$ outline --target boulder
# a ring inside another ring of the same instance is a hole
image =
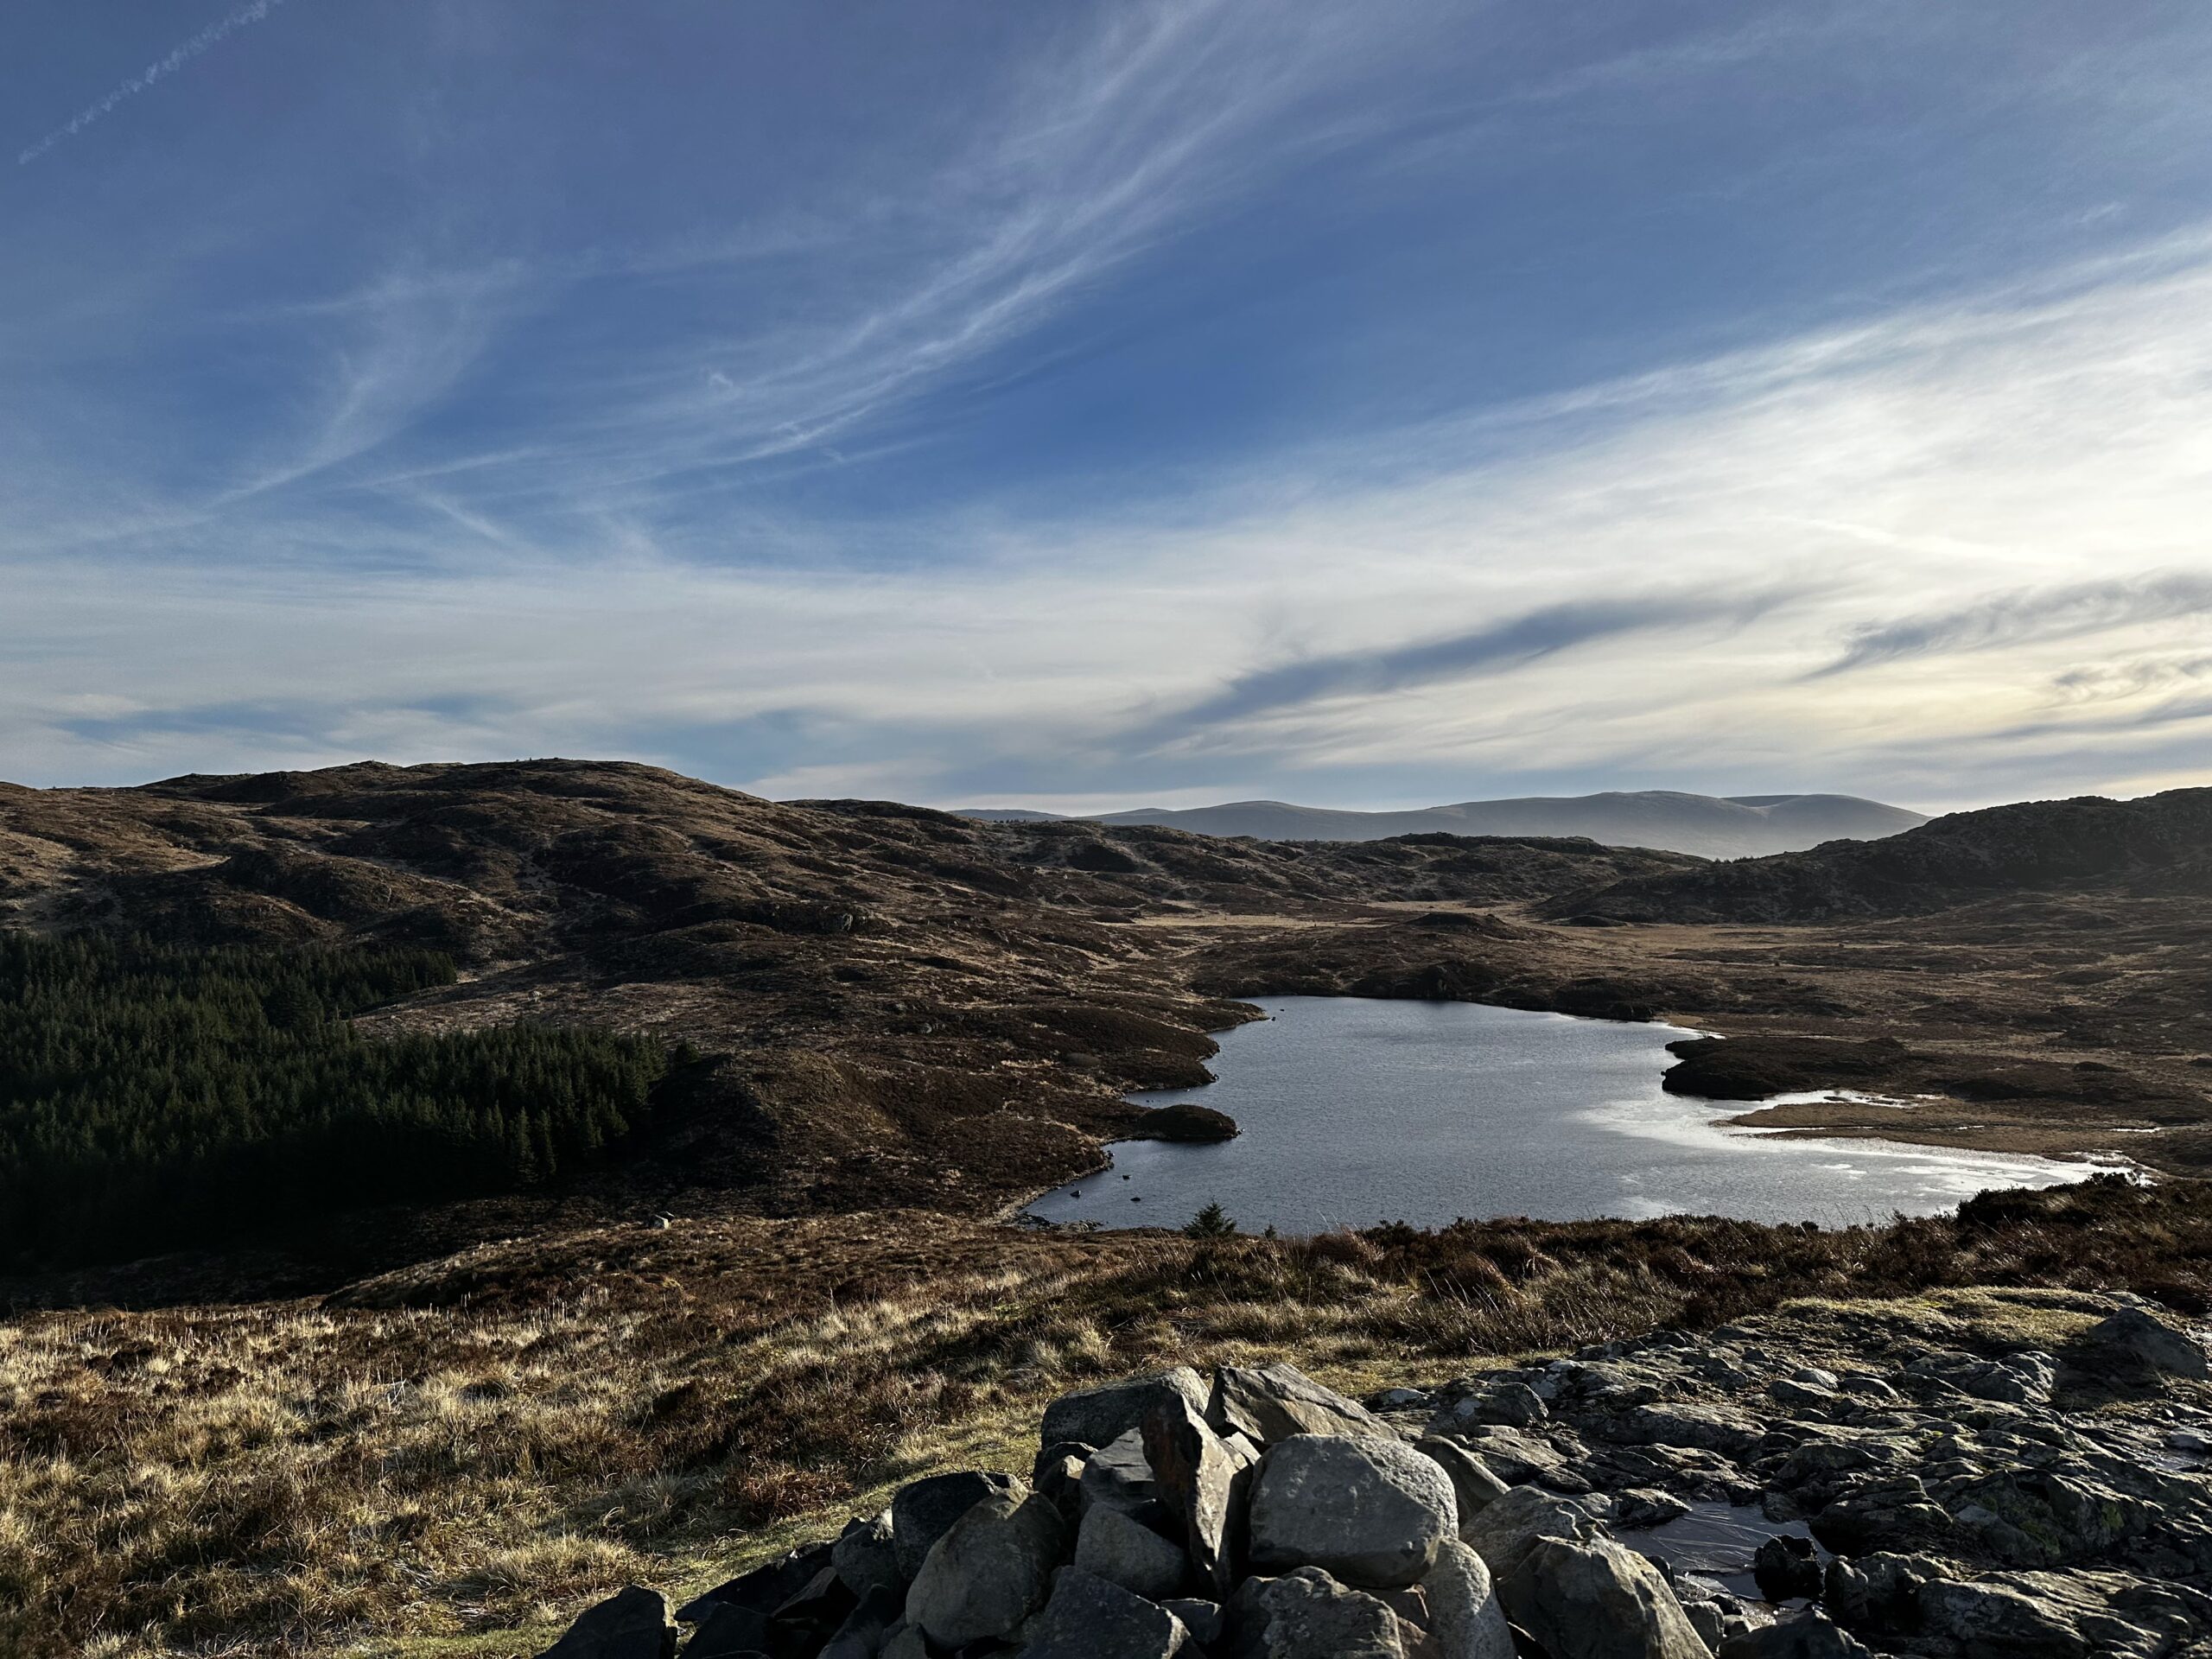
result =
[[[1353,1586],[1394,1589],[1414,1583],[1429,1570],[1443,1541],[1459,1535],[1456,1500],[1451,1482],[1440,1465],[1399,1440],[1374,1438],[1297,1434],[1272,1446],[1260,1465],[1249,1505],[1250,1554],[1257,1567],[1318,1567]]]
[[[1052,1504],[1018,1486],[996,1492],[969,1507],[931,1545],[906,1594],[906,1616],[937,1647],[957,1648],[987,1639],[1005,1640],[1046,1600],[1066,1546],[1066,1528]]]
[[[1821,1597],[1823,1609],[1839,1624],[1852,1630],[1878,1636],[1891,1636],[1913,1630],[1918,1626],[1917,1593],[1924,1584],[1946,1575],[1943,1565],[1928,1557],[1878,1553],[1851,1560],[1837,1556],[1827,1564]]]
[[[1978,1554],[2003,1566],[2046,1567],[2098,1560],[2126,1540],[2142,1535],[2161,1522],[2155,1505],[2046,1470],[2010,1467],[1970,1481],[1944,1501],[1960,1532],[1978,1546]]]
[[[675,1652],[677,1630],[667,1598],[658,1591],[632,1585],[586,1611],[540,1659],[669,1659]]]
[[[1818,1614],[1793,1619],[1731,1636],[1719,1644],[1716,1659],[1872,1659],[1869,1649]]]
[[[2130,1380],[2146,1372],[2204,1381],[2212,1371],[2204,1347],[2186,1332],[2143,1310],[2130,1308],[2112,1315],[2083,1332],[2075,1345],[2084,1369],[2113,1370]]]
[[[1658,1567],[1643,1556],[1609,1540],[1582,1541],[1540,1536],[1497,1582],[1499,1597],[1511,1622],[1529,1632],[1553,1659],[1710,1659],[1710,1654]]]
[[[932,1546],[963,1514],[985,1498],[1008,1493],[1022,1484],[1013,1477],[992,1471],[960,1471],[920,1479],[898,1490],[891,1507],[893,1539],[897,1568],[903,1580],[912,1583]]]
[[[1518,1487],[1483,1510],[1461,1529],[1462,1539],[1478,1552],[1496,1578],[1513,1571],[1537,1541],[1547,1536],[1576,1541],[1591,1536],[1594,1529],[1589,1514],[1576,1505],[1535,1487]]]
[[[1250,1465],[1211,1430],[1205,1418],[1181,1398],[1160,1400],[1144,1425],[1144,1442],[1159,1501],[1167,1510],[1193,1571],[1217,1598],[1227,1596],[1238,1581],[1237,1564],[1243,1549],[1246,1497],[1254,1478]]]
[[[715,1604],[683,1648],[686,1659],[746,1659],[746,1656],[767,1655],[779,1646],[778,1635],[769,1620],[757,1611],[732,1603]]]
[[[1758,1545],[1753,1554],[1752,1571],[1761,1594],[1772,1602],[1821,1596],[1825,1575],[1811,1539],[1783,1535],[1767,1538]]]
[[[1397,1616],[1382,1600],[1340,1584],[1324,1571],[1308,1567],[1277,1578],[1250,1578],[1240,1587],[1228,1613],[1236,1635],[1236,1659],[1405,1659]]]
[[[1470,1427],[1447,1427],[1444,1436],[1456,1440],[1477,1456],[1489,1470],[1508,1484],[1516,1485],[1534,1480],[1554,1478],[1564,1471],[1566,1460],[1548,1439],[1509,1426],[1479,1425]],[[1438,1433],[1433,1423],[1431,1434]]]
[[[1414,1450],[1437,1464],[1445,1471],[1453,1488],[1462,1535],[1473,1516],[1491,1503],[1513,1490],[1494,1474],[1478,1458],[1456,1441],[1430,1435],[1415,1442]]]
[[[1459,1427],[1492,1425],[1533,1428],[1548,1421],[1551,1414],[1543,1399],[1526,1383],[1513,1381],[1489,1385],[1455,1402],[1447,1412],[1452,1424]]]
[[[1627,1530],[1649,1530],[1662,1528],[1689,1513],[1690,1504],[1664,1490],[1636,1487],[1617,1494],[1611,1519],[1616,1526]]]
[[[1190,1598],[1171,1598],[1161,1602],[1161,1605],[1181,1621],[1199,1649],[1209,1652],[1218,1644],[1226,1629],[1226,1619],[1224,1607],[1216,1602]]]
[[[1205,1414],[1220,1433],[1242,1433],[1262,1448],[1295,1434],[1389,1436],[1392,1429],[1363,1407],[1322,1386],[1288,1364],[1276,1363],[1257,1368],[1224,1366],[1217,1371]]]
[[[679,1608],[676,1615],[680,1623],[702,1624],[717,1604],[731,1604],[752,1609],[765,1618],[800,1592],[833,1562],[834,1547],[828,1541],[804,1546],[702,1593]]]
[[[888,1633],[903,1619],[903,1596],[899,1587],[877,1586],[863,1595],[820,1651],[819,1659],[876,1659],[885,1645]],[[692,1649],[686,1649],[686,1659],[692,1659]]]
[[[1996,1575],[1967,1583],[1938,1580],[1922,1586],[1916,1599],[1923,1640],[1964,1659],[2161,1659],[2207,1632],[2202,1599],[2187,1589],[2112,1573],[2091,1572],[2064,1574],[2031,1572]]]
[[[1082,1518],[1074,1552],[1074,1565],[1092,1575],[1154,1602],[1174,1595],[1181,1589],[1189,1564],[1182,1548],[1121,1511],[1100,1505]]]
[[[1048,1446],[1059,1441],[1072,1441],[1102,1448],[1140,1426],[1154,1406],[1167,1396],[1186,1398],[1202,1414],[1207,1408],[1209,1393],[1205,1382],[1190,1367],[1175,1368],[1059,1396],[1046,1408],[1042,1421],[1041,1445]]]
[[[1099,1504],[1141,1516],[1159,1513],[1158,1491],[1144,1444],[1141,1427],[1132,1427],[1087,1459],[1079,1484],[1079,1508],[1084,1512]]]
[[[864,1598],[870,1591],[882,1586],[902,1592],[906,1580],[899,1566],[894,1541],[891,1509],[887,1509],[870,1519],[854,1518],[832,1546],[831,1562],[839,1578],[856,1598]]]
[[[1457,1540],[1447,1540],[1440,1547],[1436,1560],[1420,1582],[1430,1614],[1430,1632],[1439,1659],[1515,1659],[1516,1649],[1508,1622],[1486,1564],[1474,1549]]]
[[[1029,1626],[1021,1659],[1173,1659],[1190,1647],[1190,1631],[1173,1612],[1077,1566],[1061,1568],[1055,1577],[1046,1605]]]
[[[1738,1460],[1750,1457],[1758,1448],[1765,1433],[1765,1425],[1745,1414],[1721,1407],[1668,1402],[1635,1406],[1618,1414],[1608,1427],[1610,1439],[1628,1445],[1662,1445],[1708,1450]]]
[[[839,1577],[833,1565],[824,1566],[809,1584],[775,1610],[770,1619],[771,1634],[776,1638],[774,1651],[793,1647],[810,1653],[820,1649],[854,1611],[857,1599]]]

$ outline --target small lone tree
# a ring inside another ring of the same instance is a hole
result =
[[[1189,1237],[1203,1239],[1224,1237],[1236,1235],[1238,1224],[1227,1215],[1220,1203],[1216,1200],[1208,1202],[1181,1230]]]

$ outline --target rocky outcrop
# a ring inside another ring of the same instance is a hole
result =
[[[1383,1390],[1363,1407],[1287,1366],[1168,1370],[1064,1396],[1045,1412],[1036,1484],[981,1471],[936,1476],[901,1489],[887,1510],[706,1592],[676,1615],[695,1629],[683,1659],[1838,1659],[1889,1654],[1916,1659],[2203,1659],[2212,1648],[2212,1384],[2197,1335],[2152,1306],[2120,1298],[2025,1291],[1993,1294],[1972,1318],[1929,1303],[1807,1306],[1695,1336],[1664,1331],[1476,1377]],[[634,1587],[589,1611],[550,1652],[565,1659],[668,1659],[677,1631],[658,1594]]]

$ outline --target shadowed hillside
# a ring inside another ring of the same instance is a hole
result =
[[[1639,921],[1785,923],[1926,913],[1998,897],[2033,894],[2212,895],[2212,789],[2182,789],[2127,802],[2094,798],[2012,804],[1944,817],[1885,841],[1837,842],[1763,860],[1631,878],[1565,904],[1561,909]]]

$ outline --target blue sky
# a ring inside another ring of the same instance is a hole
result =
[[[0,776],[33,784],[136,781],[183,771],[558,753],[641,758],[765,793],[1086,807],[1255,797],[1374,806],[1610,787],[1853,790],[1924,807],[2212,781],[2212,14],[2196,3],[1503,5],[1439,0],[1006,5],[448,0],[437,6],[16,1],[0,22]]]

